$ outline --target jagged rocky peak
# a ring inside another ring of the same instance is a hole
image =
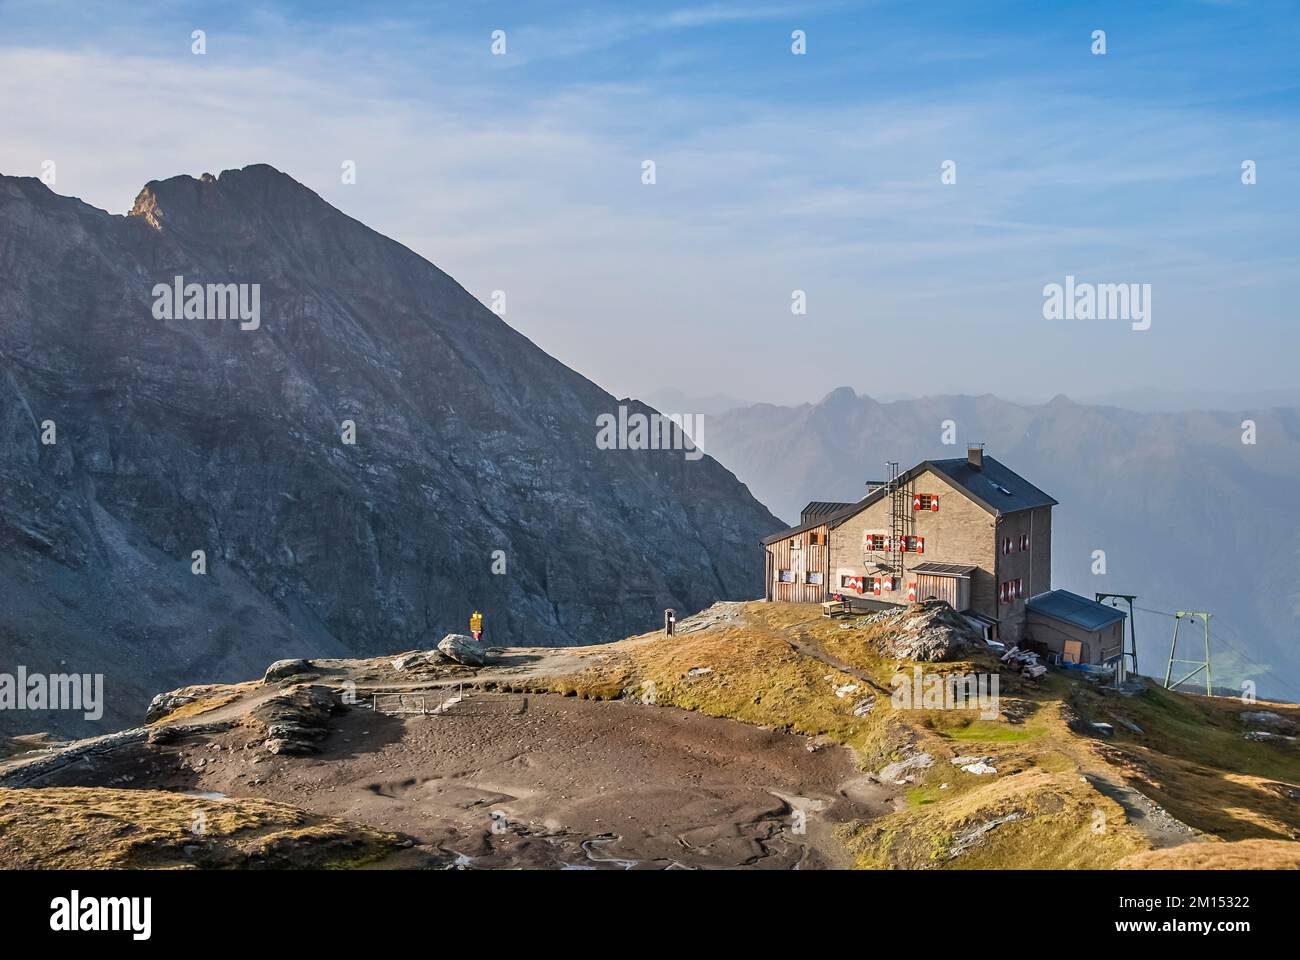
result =
[[[268,165],[148,182],[128,217],[115,217],[26,181],[5,181],[0,197],[0,409],[0,597],[0,637],[14,637],[13,655],[33,670],[58,666],[107,675],[106,721],[138,717],[156,690],[235,678],[285,657],[377,654],[416,648],[465,629],[470,612],[484,611],[491,644],[575,644],[614,639],[656,627],[668,606],[684,614],[720,599],[749,599],[761,590],[760,538],[781,525],[721,464],[675,451],[597,447],[598,417],[617,413],[620,401],[540,350],[428,261],[332,207],[314,192]],[[202,285],[258,285],[259,323],[152,310],[155,287],[178,278]],[[38,431],[45,420],[57,422],[58,443],[43,445]],[[205,553],[206,573],[193,573],[195,550]]]
[[[286,174],[267,164],[253,164],[240,169],[227,170],[218,175],[203,173],[198,179],[187,174],[148,182],[138,195],[128,216],[140,216],[156,229],[206,219],[219,223],[237,211],[240,216],[257,218],[301,216],[314,208],[316,213],[327,211],[337,213],[320,196]]]

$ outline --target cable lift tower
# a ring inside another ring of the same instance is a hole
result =
[[[1119,600],[1127,601],[1129,610],[1128,623],[1130,634],[1130,649],[1122,653],[1121,658],[1129,657],[1130,665],[1128,672],[1135,676],[1139,674],[1137,660],[1134,605],[1137,595],[1132,595],[1097,592],[1094,599],[1099,603],[1109,600],[1112,607],[1119,608]]]
[[[1175,615],[1175,626],[1164,686],[1168,689],[1176,688],[1199,674],[1204,670],[1206,683],[1206,696],[1212,696],[1212,684],[1209,621],[1212,614],[1204,611],[1177,611]],[[1197,618],[1202,619],[1204,630],[1204,660],[1186,660],[1176,658],[1179,627],[1184,618]],[[1175,662],[1196,667],[1193,671],[1174,683],[1169,683]]]

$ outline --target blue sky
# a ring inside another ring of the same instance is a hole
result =
[[[121,214],[147,179],[271,162],[344,210],[428,257],[484,300],[504,289],[509,323],[616,395],[645,395],[665,386],[783,403],[814,399],[843,383],[872,394],[992,393],[1022,399],[1160,390],[1293,389],[1299,351],[1300,12],[1295,3],[1216,3],[426,4],[43,4],[0,1],[0,173],[39,175],[44,160],[57,162],[56,190]],[[1152,284],[1152,329],[1135,332],[1122,320],[1044,320],[1042,287],[1070,274],[1082,281]],[[191,30],[207,31],[207,55],[190,54]],[[790,314],[794,289],[807,291],[808,315]],[[506,31],[507,55],[491,56],[491,31]],[[807,31],[807,55],[790,53],[793,29]],[[1241,161],[1256,161],[1258,184],[1241,184]],[[357,184],[341,184],[342,161],[357,162]],[[657,184],[640,183],[644,159],[656,161]],[[1106,55],[1090,53],[1094,29],[1106,31]],[[956,162],[957,183],[939,182],[944,160]]]

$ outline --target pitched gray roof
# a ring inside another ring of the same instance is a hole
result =
[[[961,458],[927,461],[928,465],[964,491],[975,501],[998,516],[1039,507],[1057,505],[1057,501],[992,457],[985,455],[982,460],[982,469],[971,466],[967,458]]]
[[[1126,617],[1125,613],[1111,606],[1090,600],[1066,590],[1058,589],[1038,595],[1029,599],[1026,604],[1029,610],[1092,631],[1096,631]]]
[[[854,503],[842,502],[812,501],[805,506],[801,512],[801,523],[817,518],[824,518],[855,505]]]
[[[763,545],[768,545],[826,524],[832,527],[842,520],[852,516],[867,502],[865,500],[858,503],[848,505],[843,509],[833,514],[813,518],[800,524],[772,534],[759,541]]]
[[[927,468],[933,469],[960,489],[975,503],[997,516],[1040,507],[1057,505],[1057,501],[992,457],[985,454],[982,459],[982,469],[973,468],[966,458],[923,461],[900,476],[899,482],[906,485]],[[806,531],[824,523],[833,528],[889,494],[888,486],[881,486],[856,503],[845,505],[835,512],[810,518],[805,522],[762,539],[762,545],[768,545]],[[834,505],[828,502],[815,502],[806,506],[805,511],[816,505]]]

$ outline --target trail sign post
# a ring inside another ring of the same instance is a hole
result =
[[[483,628],[483,615],[480,611],[475,611],[471,614],[469,625],[471,634],[475,640],[481,639]]]

